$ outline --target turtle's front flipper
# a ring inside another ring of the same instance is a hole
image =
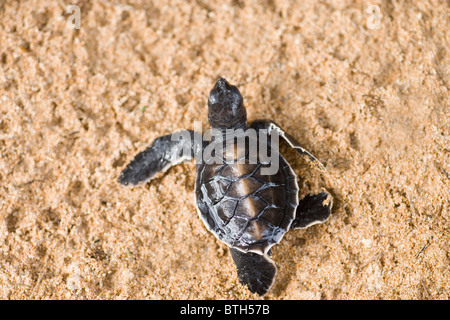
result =
[[[265,295],[273,284],[276,273],[276,267],[273,261],[269,257],[251,252],[245,253],[237,249],[230,247],[231,255],[236,265],[238,274],[239,281],[244,285],[247,285],[249,289],[252,293],[256,293],[261,296]]]
[[[145,150],[136,155],[136,156],[121,173],[119,177],[119,182],[123,185],[134,185],[151,180],[158,172],[164,172],[172,166],[186,160],[191,160],[201,148],[201,135],[191,130],[184,130],[182,131],[159,137]]]
[[[322,223],[327,220],[330,215],[332,206],[332,198],[330,194],[323,192],[313,195],[309,195],[302,199],[297,207],[296,216],[291,225],[291,228],[295,229],[299,229],[306,228],[310,226],[315,224]]]
[[[280,136],[294,149],[300,154],[307,157],[311,161],[318,167],[322,170],[326,172],[326,170],[322,163],[312,155],[312,154],[302,147],[299,144],[294,138],[282,129],[279,125],[272,121],[263,119],[261,120],[256,120],[249,125],[256,130],[263,129],[267,130],[269,135],[273,134],[275,132]]]

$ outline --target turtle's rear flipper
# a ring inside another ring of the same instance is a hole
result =
[[[296,217],[292,223],[290,228],[297,229],[306,228],[310,226],[315,224],[322,223],[327,220],[330,215],[331,210],[332,206],[332,198],[330,194],[323,192],[313,195],[309,195],[302,199],[298,205],[296,213]]]
[[[231,255],[236,265],[238,274],[239,281],[244,285],[247,285],[249,289],[252,293],[256,293],[261,296],[265,295],[273,284],[276,273],[276,267],[272,260],[269,257],[251,252],[245,253],[237,249],[230,248]]]
[[[284,139],[291,147],[297,151],[300,155],[305,156],[320,169],[326,173],[326,170],[322,163],[312,155],[312,154],[302,147],[300,145],[295,139],[295,138],[290,135],[286,132],[277,124],[274,121],[262,119],[260,120],[256,120],[251,123],[251,127],[257,130],[263,129],[267,130],[269,135],[276,133]]]
[[[145,150],[136,155],[136,156],[121,173],[119,177],[119,182],[123,185],[134,185],[151,180],[158,172],[163,172],[167,170],[172,166],[187,160],[191,160],[201,148],[201,135],[190,130],[185,130],[159,137]]]

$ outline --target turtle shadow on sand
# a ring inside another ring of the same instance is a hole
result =
[[[277,261],[278,271],[276,280],[271,291],[271,295],[275,298],[282,296],[285,292],[287,288],[292,282],[299,281],[297,270],[293,271],[292,268],[297,269],[297,265],[302,264],[305,256],[303,248],[308,246],[309,244],[319,240],[324,232],[324,229],[318,226],[303,230],[294,230],[285,236],[285,241],[275,249],[274,255]],[[345,219],[350,213],[346,208],[342,208],[342,195],[327,183],[325,186],[327,190],[333,197],[333,208],[330,215],[333,219]],[[300,289],[304,284],[300,284]]]
[[[271,295],[275,298],[282,296],[286,291],[289,285],[300,280],[298,280],[297,265],[302,264],[305,256],[304,252],[304,248],[308,246],[308,242],[310,242],[320,238],[321,230],[314,227],[307,231],[307,236],[304,231],[291,231],[290,237],[275,249],[274,256],[277,261],[278,271],[276,280],[271,291]],[[299,284],[300,289],[304,284]]]
[[[302,247],[306,244],[306,240],[301,236],[293,241],[286,242],[282,245],[277,248],[276,255],[278,261],[277,264],[279,266],[278,271],[277,278],[272,289],[271,294],[275,297],[281,296],[292,281],[296,281],[297,273],[296,271],[292,271],[292,267],[294,267],[302,261],[303,254],[302,253]],[[295,256],[291,254],[292,250],[295,250]],[[301,232],[295,232],[295,236],[296,235]],[[295,247],[294,249],[291,247]]]

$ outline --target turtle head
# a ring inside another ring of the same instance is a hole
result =
[[[247,126],[247,117],[245,108],[243,104],[243,98],[238,88],[230,84],[223,78],[219,78],[210,93],[208,101],[208,119],[212,128],[223,129],[232,129],[243,128]]]

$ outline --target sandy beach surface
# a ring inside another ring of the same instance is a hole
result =
[[[450,299],[450,31],[450,3],[446,1],[290,1],[286,0],[172,1],[42,1],[0,1],[0,299],[257,299],[240,283],[227,246],[210,234],[199,219],[194,202],[195,165],[189,162],[178,165],[144,186],[123,189],[117,182],[118,175],[135,154],[147,147],[157,137],[183,128],[191,129],[198,120],[207,130],[207,96],[218,77],[223,76],[242,90],[249,120],[273,118],[326,166],[329,175],[321,173],[285,146],[281,149],[299,177],[300,196],[326,189],[335,197],[332,216],[326,223],[303,230],[290,230],[272,252],[279,273],[267,299]],[[80,10],[79,22],[75,10],[66,10],[70,3]]]

